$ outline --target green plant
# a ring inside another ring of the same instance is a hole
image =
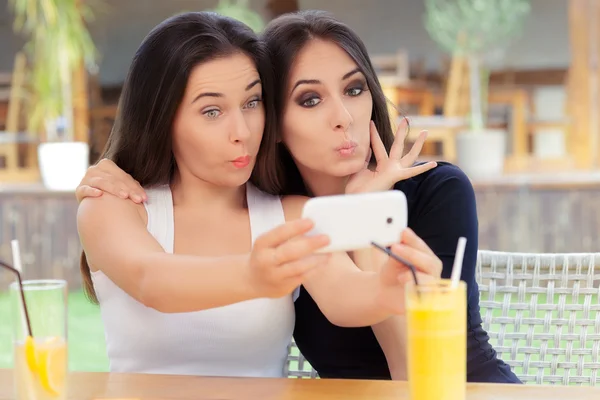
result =
[[[261,32],[265,25],[263,18],[256,12],[250,8],[248,0],[220,0],[215,8],[209,10],[238,20],[246,24],[256,32]]]
[[[425,27],[432,39],[444,50],[453,55],[465,56],[469,59],[470,81],[471,113],[471,130],[476,131],[484,130],[485,125],[484,112],[486,108],[489,71],[482,71],[482,66],[485,55],[505,49],[521,32],[525,20],[530,11],[531,7],[529,0],[426,0],[426,12],[424,17]]]
[[[25,48],[29,63],[27,85],[28,92],[27,101],[28,116],[27,123],[28,131],[34,133],[45,131],[47,140],[73,140],[73,102],[72,81],[74,71],[84,65],[91,65],[96,60],[96,49],[86,24],[93,19],[92,8],[80,0],[9,0],[9,6],[14,14],[14,31],[23,35],[28,39]],[[64,136],[60,137],[52,126],[58,119],[64,119]]]

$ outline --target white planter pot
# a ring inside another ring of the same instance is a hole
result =
[[[38,157],[41,176],[45,187],[50,190],[63,191],[71,191],[75,190],[89,167],[89,147],[87,143],[81,142],[51,142],[47,143],[41,143],[38,148]]]
[[[457,165],[472,179],[483,179],[496,177],[502,174],[504,170],[507,136],[506,132],[502,130],[490,130],[474,132],[460,132],[457,136],[456,140],[457,152]]]

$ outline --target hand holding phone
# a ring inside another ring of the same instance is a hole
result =
[[[308,237],[304,235],[315,225],[309,220],[298,219],[287,222],[264,233],[257,238],[253,245],[246,271],[250,282],[249,287],[255,291],[256,297],[279,298],[290,293],[301,284],[306,273],[327,263],[329,254],[313,254],[319,249],[326,245],[330,242],[326,236],[318,235]]]
[[[390,246],[399,241],[403,230],[407,227],[407,200],[403,192],[394,190],[380,192],[324,196],[309,199],[304,206],[302,217],[314,221],[314,227],[307,235],[327,235],[330,240],[330,244],[318,250],[318,252],[326,252],[351,251],[370,247],[373,241],[383,246]]]

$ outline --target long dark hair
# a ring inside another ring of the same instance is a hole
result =
[[[143,41],[132,60],[119,102],[119,111],[102,158],[109,158],[143,186],[148,187],[170,183],[177,167],[172,150],[172,126],[186,88],[191,71],[199,64],[238,52],[242,52],[253,60],[261,78],[264,104],[266,114],[265,129],[252,178],[252,182],[270,181],[269,175],[274,173],[272,168],[276,145],[275,130],[275,115],[273,105],[273,84],[268,55],[264,44],[250,28],[237,20],[208,12],[190,12],[169,18],[154,28]],[[92,301],[97,302],[85,253],[82,253],[80,267],[86,294]]]
[[[285,14],[271,21],[267,26],[262,35],[269,51],[275,82],[275,108],[279,121],[278,127],[280,133],[282,128],[281,122],[285,108],[288,86],[289,72],[296,57],[308,41],[316,38],[330,41],[336,44],[346,52],[352,58],[366,78],[373,101],[372,118],[388,152],[394,140],[394,136],[388,110],[388,104],[365,46],[361,39],[345,24],[337,20],[330,14],[324,11],[308,10],[294,13]],[[263,190],[273,194],[292,194],[307,195],[308,191],[297,167],[288,150],[282,143],[278,143],[276,148],[277,156],[277,174],[262,182]]]

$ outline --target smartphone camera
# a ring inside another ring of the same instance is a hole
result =
[[[393,218],[389,217],[388,217],[386,221],[388,225],[392,224],[393,222]]]

